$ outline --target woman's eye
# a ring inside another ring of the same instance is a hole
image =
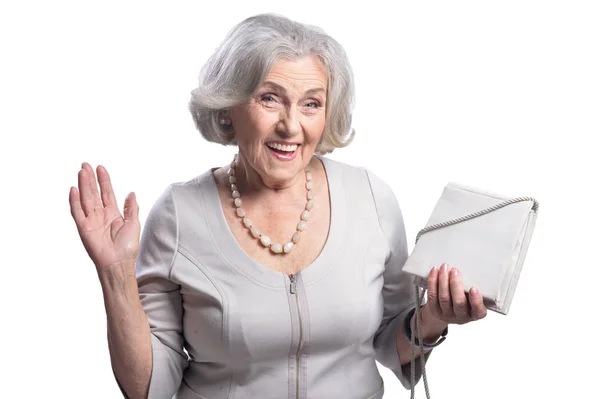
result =
[[[315,101],[312,101],[307,103],[306,102],[306,106],[310,108],[318,108],[320,107],[320,103],[319,103]]]
[[[261,98],[262,101],[267,102],[274,102],[275,100],[274,96],[270,95],[263,95]]]

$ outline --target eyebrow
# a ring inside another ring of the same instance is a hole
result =
[[[269,86],[275,89],[284,93],[287,93],[287,90],[282,86],[274,82],[269,81],[265,81],[261,87]],[[326,89],[320,87],[319,88],[315,88],[307,90],[305,93],[305,95],[317,93],[326,93]]]

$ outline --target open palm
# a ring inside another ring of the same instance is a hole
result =
[[[87,252],[99,271],[126,262],[134,263],[139,250],[140,228],[139,217],[139,207],[136,201],[134,193],[130,193],[124,201],[123,217],[118,208],[108,172],[103,166],[97,166],[98,180],[101,196],[99,193],[95,175],[91,166],[84,162],[78,174],[78,183],[79,189],[71,187],[69,197],[71,212],[83,244]]]

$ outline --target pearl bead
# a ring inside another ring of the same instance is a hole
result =
[[[251,234],[255,237],[253,238],[259,238],[260,236],[260,230],[254,226],[251,226],[250,229]]]
[[[240,194],[239,191],[235,190],[232,193],[232,197],[235,198],[240,198]]]
[[[228,171],[228,175],[230,176],[234,176],[235,174],[235,170],[234,168],[230,168]]]
[[[280,244],[273,243],[270,247],[271,251],[275,253],[282,253],[283,249],[282,245]]]
[[[299,233],[298,231],[294,233],[291,240],[294,244],[297,244],[300,240],[300,231]]]
[[[236,177],[234,176],[229,176],[228,180],[230,184],[236,183]]]
[[[252,227],[252,221],[248,218],[247,217],[243,217],[243,222],[246,228],[248,228]]]
[[[307,171],[306,174],[306,180],[310,181],[311,179],[312,181],[312,173],[309,171]]]
[[[294,244],[291,242],[287,242],[283,247],[283,252],[285,253],[289,253],[292,249]]]
[[[306,184],[306,188],[307,190],[311,190],[313,188],[313,184],[312,181],[307,181]]]
[[[314,198],[314,195],[312,191],[310,189],[307,193],[307,199],[310,200]]]
[[[238,190],[237,186],[235,184],[231,184],[231,187],[230,187],[232,191],[234,191]]]
[[[314,206],[314,202],[312,199],[308,201],[306,205],[306,210],[310,211],[313,207]]]
[[[302,213],[301,218],[301,219],[305,221],[308,220],[309,213],[308,210],[306,210]]]
[[[242,202],[241,198],[237,197],[239,198],[235,198],[234,201],[235,206],[239,208],[240,206],[241,208]]]
[[[240,217],[244,217],[246,214],[243,208],[237,208],[236,211],[238,216]]]
[[[263,246],[268,247],[270,245],[271,241],[269,237],[264,235],[260,237],[260,240]]]
[[[298,223],[297,228],[298,231],[302,231],[306,230],[307,226],[307,225],[306,221],[302,221]]]

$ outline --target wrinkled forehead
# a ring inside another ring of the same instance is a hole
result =
[[[328,83],[328,75],[326,67],[318,56],[314,55],[308,55],[303,57],[293,58],[283,58],[275,61],[267,73],[265,78],[261,85],[261,88],[270,88],[279,90],[300,92],[303,93],[308,91],[327,93]]]

